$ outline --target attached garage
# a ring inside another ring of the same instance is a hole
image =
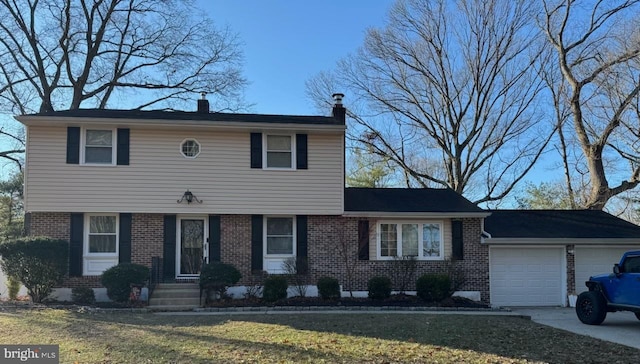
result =
[[[564,247],[520,247],[492,246],[489,251],[490,271],[490,299],[493,306],[560,306],[565,304],[565,296],[566,268]]]
[[[579,293],[587,289],[584,283],[593,275],[607,273],[612,273],[613,264],[618,263],[623,253],[632,250],[640,250],[640,246],[628,246],[624,247],[618,246],[575,246],[575,277],[576,293]]]
[[[634,224],[602,211],[592,210],[493,210],[484,222],[483,243],[489,245],[490,301],[493,306],[563,306],[567,304],[567,296],[586,290],[584,283],[591,275],[612,272],[612,265],[618,261],[623,252],[630,250],[640,250],[640,226]]]

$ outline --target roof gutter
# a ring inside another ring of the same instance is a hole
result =
[[[569,245],[574,244],[598,246],[599,245],[625,245],[634,246],[640,245],[640,238],[635,239],[631,238],[493,238],[489,235],[486,239],[483,239],[482,243],[489,245]]]
[[[209,128],[239,130],[253,129],[262,130],[285,130],[290,131],[293,129],[316,131],[327,131],[342,132],[347,129],[345,125],[310,124],[304,123],[280,123],[258,122],[221,121],[209,120],[169,119],[143,119],[121,118],[79,117],[53,117],[41,116],[24,115],[15,117],[18,121],[27,126],[47,126],[56,125],[60,126],[91,125],[123,125],[156,128],[160,127],[170,129],[187,127]]]

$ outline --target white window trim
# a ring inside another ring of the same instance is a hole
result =
[[[92,213],[90,214],[85,214],[84,219],[84,226],[83,231],[84,235],[83,239],[84,249],[84,257],[119,257],[119,214],[109,213]],[[114,216],[116,219],[115,223],[116,249],[115,253],[93,253],[89,252],[89,246],[90,224],[90,216]]]
[[[398,257],[402,257],[402,224],[419,224],[419,232],[418,249],[419,255],[415,258],[418,260],[445,260],[444,251],[444,221],[438,220],[390,220],[383,220],[377,222],[376,243],[376,260],[394,260],[395,257],[381,256],[381,225],[386,224],[393,224],[398,225],[396,242],[397,241],[398,246],[397,247]],[[425,224],[438,224],[440,227],[440,255],[432,257],[433,256],[426,257],[422,255],[424,246],[423,225]]]
[[[187,159],[193,159],[197,158],[202,151],[202,145],[197,139],[193,138],[186,138],[182,140],[182,141],[179,145],[179,151],[182,156]],[[192,156],[188,156],[184,154],[183,149],[183,144],[188,141],[193,141],[198,144],[198,153],[195,154],[197,155]]]
[[[81,127],[80,148],[80,157],[81,165],[96,166],[116,166],[117,150],[117,135],[116,128],[87,127]],[[85,163],[86,151],[86,134],[87,130],[110,130],[112,133],[112,154],[111,163]]]
[[[262,153],[262,161],[263,169],[274,170],[296,170],[296,134],[274,133],[262,133],[262,146],[263,144]],[[267,136],[286,136],[291,138],[291,167],[268,167],[267,161],[268,149]]]
[[[297,242],[297,220],[295,215],[269,215],[263,217],[263,258],[289,258],[297,256],[297,248],[296,250]],[[293,245],[292,250],[293,254],[267,254],[267,218],[292,218],[293,222],[292,227],[292,243]]]

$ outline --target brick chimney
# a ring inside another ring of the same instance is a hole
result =
[[[208,113],[210,112],[209,107],[209,103],[207,99],[206,98],[206,92],[201,92],[201,97],[197,102],[197,112],[200,113]]]
[[[342,102],[343,97],[344,99],[344,94],[340,93],[334,93],[332,96],[335,102],[332,111],[332,116],[336,119],[342,122],[342,124],[346,124],[346,110],[343,105]]]

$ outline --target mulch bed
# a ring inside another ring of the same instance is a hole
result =
[[[270,307],[280,306],[301,307],[315,306],[330,307],[351,307],[355,306],[374,307],[390,306],[395,307],[446,307],[469,308],[491,308],[488,305],[460,297],[452,297],[440,302],[426,302],[415,296],[398,294],[400,295],[392,295],[389,299],[377,300],[366,298],[356,298],[344,297],[340,299],[332,300],[325,300],[318,297],[294,297],[270,303],[265,302],[260,299],[227,299],[209,302],[205,307],[214,307],[218,308],[231,307],[261,307],[265,306]]]

